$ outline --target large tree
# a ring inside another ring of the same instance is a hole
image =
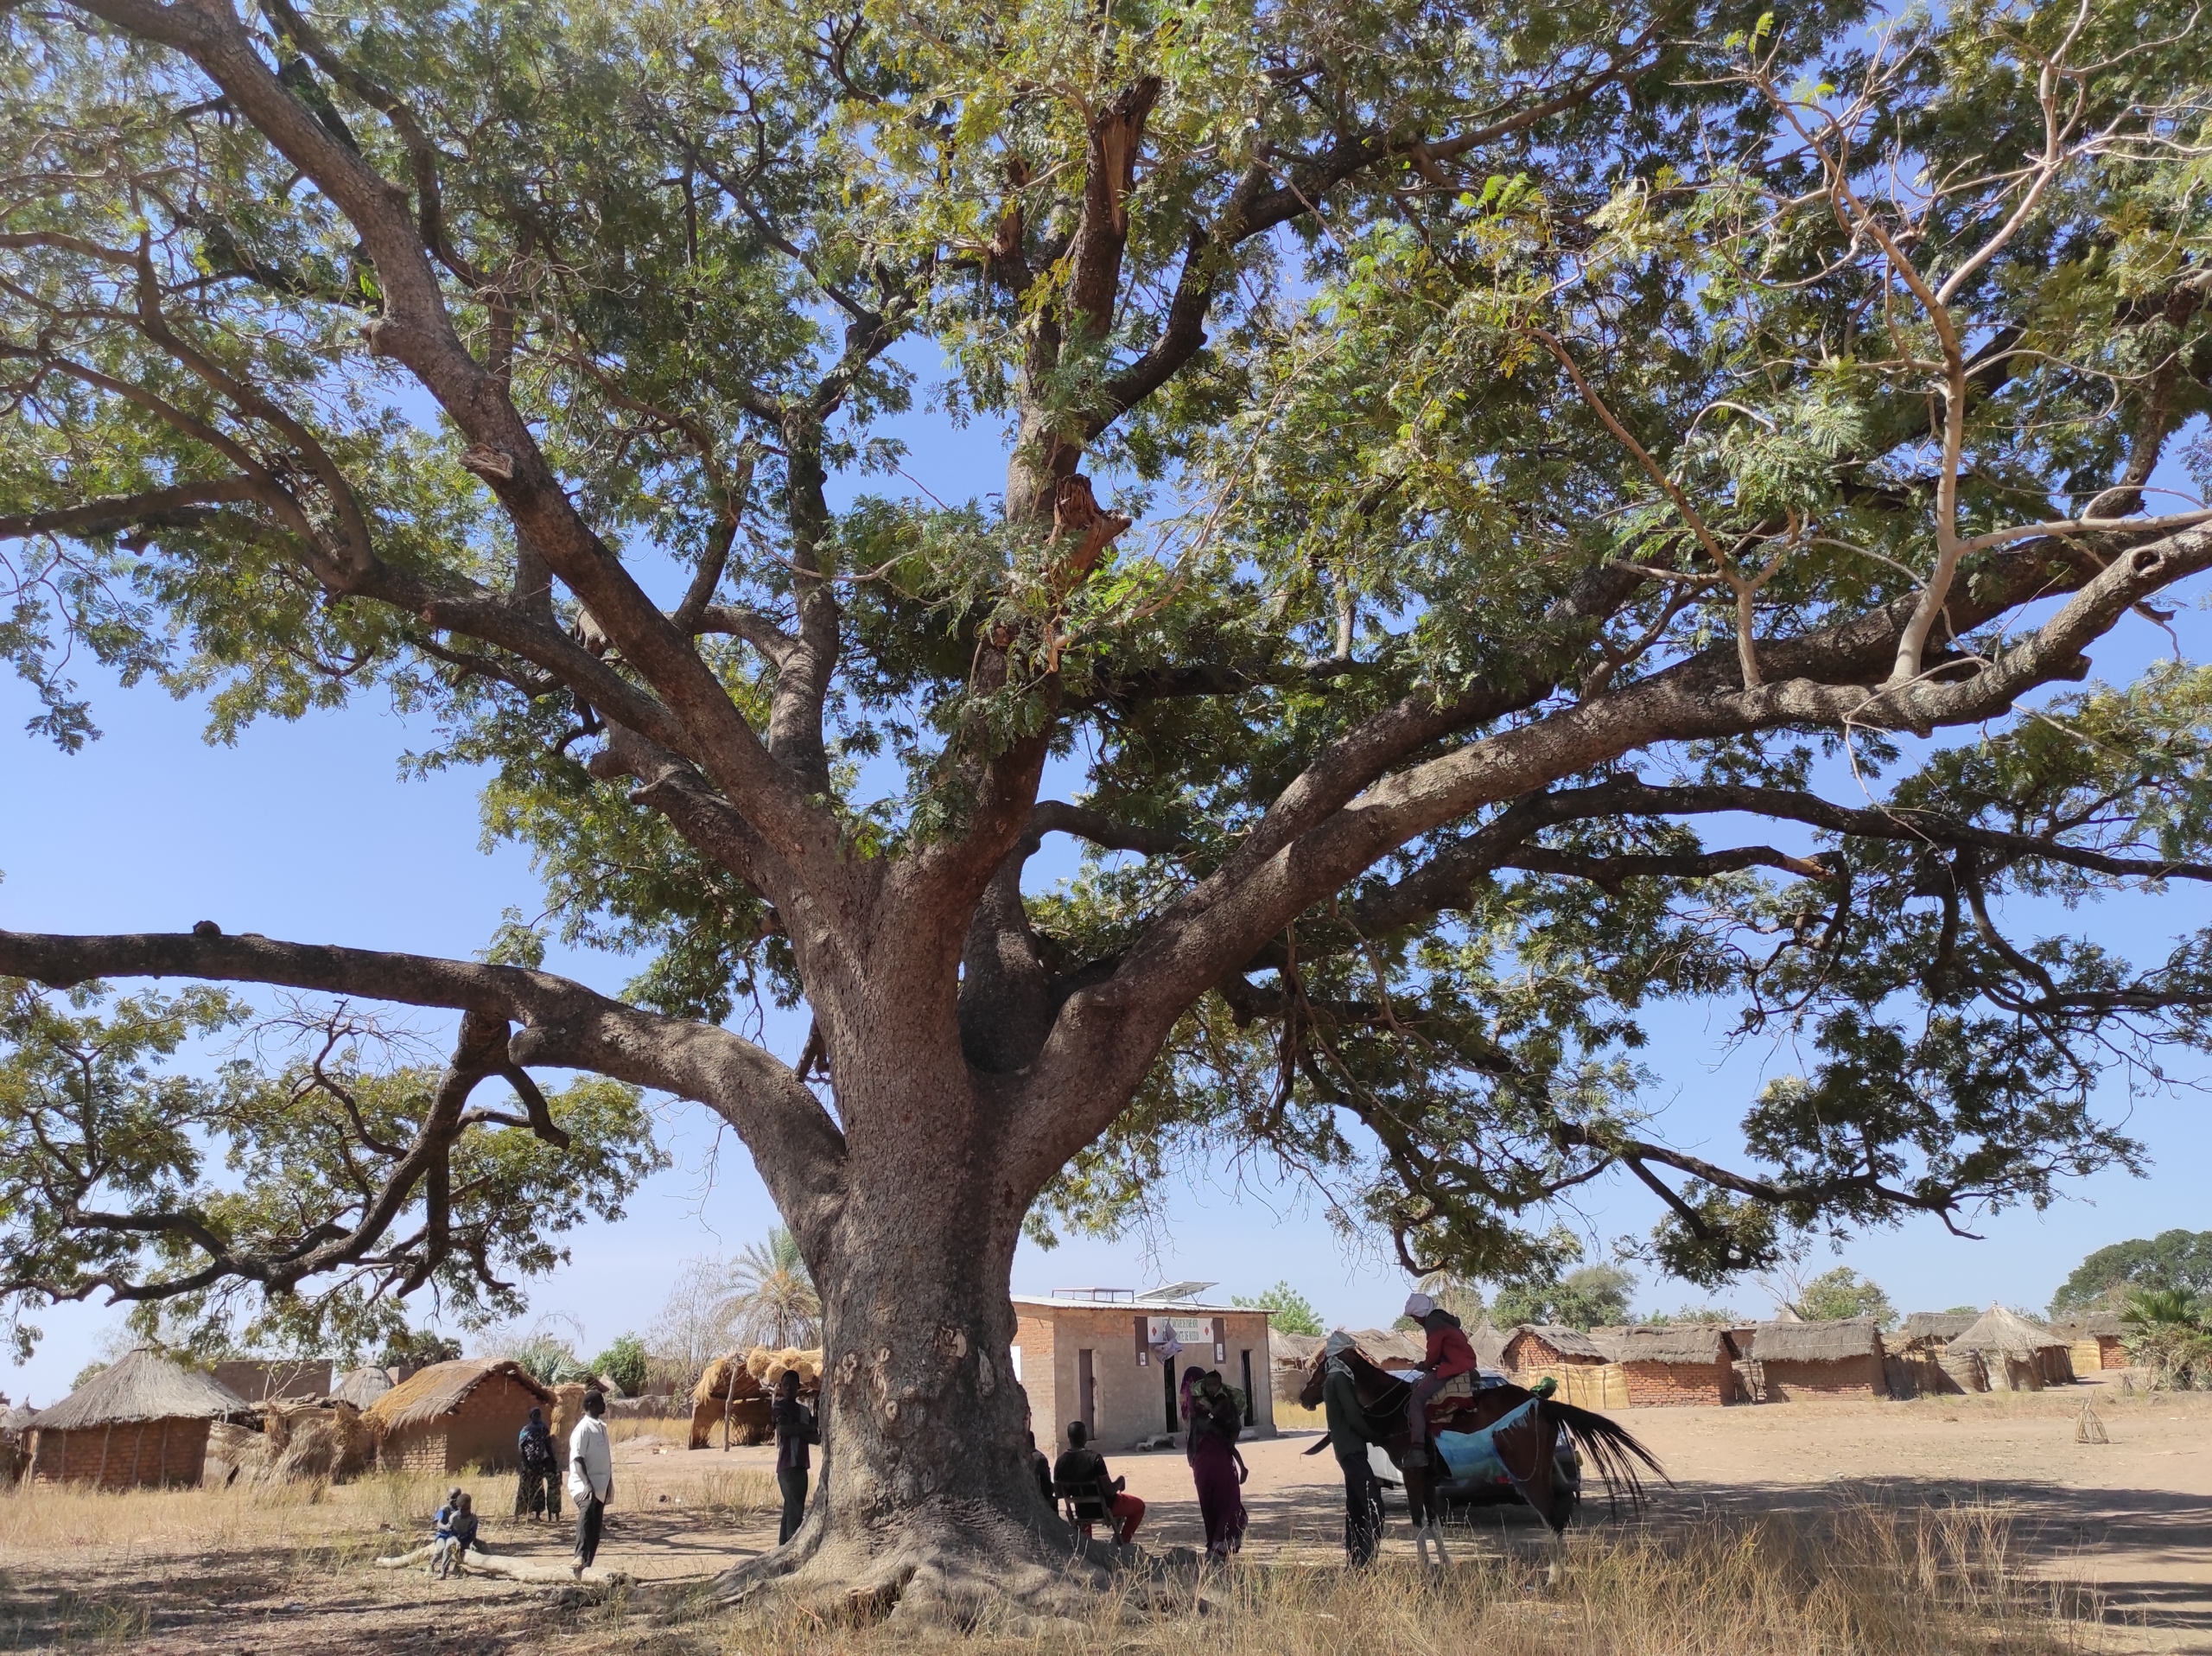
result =
[[[2145,969],[2075,935],[2016,935],[2063,900],[2205,877],[2207,676],[2182,666],[2079,691],[2092,647],[2212,562],[2212,527],[2171,487],[2207,398],[2204,45],[2183,5],[1969,5],[1891,22],[1842,0],[1777,16],[1746,3],[922,3],[506,6],[86,0],[1,11],[0,352],[9,407],[0,530],[24,548],[6,644],[65,745],[92,734],[66,649],[211,698],[219,734],[383,685],[443,722],[439,761],[491,765],[491,825],[534,848],[570,933],[651,957],[619,1001],[505,955],[469,963],[244,935],[0,936],[0,969],[57,986],[137,975],[277,984],[462,1011],[455,1083],[563,1066],[702,1102],[741,1135],[820,1286],[826,1315],[823,1490],[795,1541],[735,1577],[921,1609],[1046,1582],[1062,1545],[1023,1459],[1007,1283],[1024,1221],[1111,1219],[1179,1146],[1266,1145],[1395,1234],[1410,1265],[1496,1276],[1547,1259],[1511,1216],[1618,1169],[1664,1203],[1659,1262],[1703,1281],[1766,1263],[1794,1232],[2050,1198],[2057,1177],[2137,1154],[2089,1108],[2099,1075],[2203,1034],[2212,952],[2202,933]],[[1713,996],[1806,1058],[1751,1102],[1737,1162],[1675,1146],[1642,1106],[1641,1007]],[[893,475],[918,386],[932,415],[1006,464],[996,500],[950,505],[896,484],[832,508],[836,475]],[[794,1067],[724,1027],[742,993],[803,1000],[813,1031]],[[1023,872],[1048,834],[1089,847],[1085,872],[1047,893]],[[158,1296],[171,1272],[257,1265],[211,1232],[212,1260],[149,1258],[131,1291]]]

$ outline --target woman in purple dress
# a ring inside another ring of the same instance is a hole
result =
[[[1225,1386],[1217,1371],[1208,1371],[1201,1379],[1192,1398],[1187,1454],[1193,1473],[1210,1561],[1223,1562],[1240,1548],[1248,1518],[1241,1499],[1240,1486],[1249,1474],[1236,1444],[1242,1428],[1241,1411],[1235,1394]]]

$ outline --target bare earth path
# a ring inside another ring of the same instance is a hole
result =
[[[1656,1493],[1647,1521],[1682,1522],[1713,1514],[1803,1510],[1866,1499],[1899,1506],[1980,1501],[2007,1508],[2028,1568],[2100,1595],[2113,1652],[2212,1652],[2212,1397],[2124,1396],[2106,1383],[2034,1396],[1623,1411],[1618,1417],[1657,1452],[1677,1483]],[[134,1649],[188,1656],[360,1656],[406,1650],[453,1656],[518,1656],[600,1643],[541,1586],[376,1570],[369,1560],[420,1540],[418,1506],[440,1493],[422,1481],[415,1486],[349,1487],[311,1505],[197,1491],[118,1500],[0,1496],[0,1651]],[[699,1578],[773,1543],[770,1450],[694,1451],[645,1441],[620,1446],[617,1497],[601,1565],[645,1580]],[[1248,1560],[1340,1558],[1341,1488],[1330,1455],[1303,1456],[1314,1437],[1302,1434],[1247,1445]],[[1198,1545],[1201,1532],[1187,1467],[1173,1453],[1109,1457],[1150,1510],[1141,1539],[1153,1547]],[[505,1478],[474,1481],[492,1542],[505,1554],[557,1565],[567,1557],[566,1529],[517,1525],[499,1515],[511,1496]],[[1530,1514],[1516,1507],[1480,1513],[1457,1545],[1470,1551],[1535,1545],[1541,1533]],[[2074,1424],[2083,1399],[2094,1399],[2113,1442],[2077,1444]],[[1394,1506],[1390,1550],[1409,1553],[1402,1506]],[[1612,1522],[1596,1500],[1584,1515],[1593,1529]]]

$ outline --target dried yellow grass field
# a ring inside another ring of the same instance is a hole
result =
[[[656,1636],[671,1656],[883,1656],[918,1647],[957,1650],[964,1656],[1181,1656],[1200,1646],[1211,1656],[1438,1656],[1477,1650],[1487,1656],[1942,1656],[1945,1653],[2096,1651],[2104,1646],[2094,1595],[2018,1573],[2008,1513],[1979,1505],[1895,1512],[1857,1502],[1827,1518],[1719,1519],[1577,1537],[1554,1581],[1547,1547],[1484,1551],[1470,1538],[1447,1573],[1425,1575],[1410,1560],[1393,1559],[1363,1573],[1326,1565],[1248,1565],[1103,1595],[1088,1616],[1046,1621],[989,1617],[966,1632],[931,1634],[899,1626],[836,1627],[811,1618],[703,1619]],[[616,1602],[598,1616],[598,1647],[612,1652],[644,1630],[633,1608]]]

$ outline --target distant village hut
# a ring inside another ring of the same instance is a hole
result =
[[[1272,1393],[1277,1404],[1295,1406],[1305,1385],[1313,1360],[1325,1344],[1324,1336],[1295,1334],[1270,1327],[1268,1333],[1269,1368]]]
[[[390,1372],[381,1366],[365,1366],[351,1370],[340,1378],[330,1394],[334,1398],[350,1403],[365,1411],[395,1386]]]
[[[102,1490],[200,1483],[211,1424],[251,1413],[250,1405],[209,1377],[190,1370],[147,1347],[139,1347],[103,1370],[67,1398],[32,1417],[27,1429],[30,1444],[29,1478],[35,1483],[87,1482]]]
[[[1622,1370],[1630,1406],[1725,1405],[1737,1399],[1737,1347],[1725,1327],[1713,1322],[1628,1327],[1594,1334],[1592,1339]]]
[[[1975,1353],[1985,1366],[1991,1390],[2038,1391],[2050,1385],[2069,1384],[2075,1379],[2069,1342],[2049,1329],[1994,1303],[1973,1325],[1950,1342],[1949,1350]]]
[[[799,1375],[801,1399],[811,1405],[818,1396],[823,1350],[760,1347],[713,1360],[706,1366],[694,1389],[690,1448],[709,1448],[718,1425],[724,1433],[723,1447],[766,1443],[772,1435],[772,1404],[775,1392],[787,1371]]]
[[[1589,1334],[1562,1325],[1519,1325],[1506,1333],[1499,1350],[1503,1366],[1518,1376],[1576,1366],[1602,1366],[1608,1357]]]
[[[1765,1400],[1777,1402],[1823,1397],[1886,1396],[1882,1341],[1874,1318],[1865,1316],[1849,1319],[1812,1321],[1775,1321],[1757,1325],[1751,1354]]]
[[[2069,1341],[2071,1366],[2076,1374],[2128,1366],[2120,1317],[2114,1312],[2101,1312],[2052,1325],[2052,1333]]]
[[[1986,1370],[1978,1353],[1965,1349],[1952,1350],[1952,1342],[1978,1319],[1978,1313],[1916,1312],[1909,1315],[1897,1330],[1883,1337],[1894,1392],[1901,1395],[1976,1392],[1988,1390]]]
[[[378,1444],[377,1462],[384,1468],[452,1472],[475,1464],[489,1469],[512,1468],[518,1464],[518,1438],[530,1408],[550,1406],[554,1394],[512,1360],[460,1360],[427,1366],[376,1399],[364,1416]]]
[[[1485,1369],[1503,1371],[1507,1367],[1504,1358],[1507,1334],[1497,1328],[1486,1314],[1473,1330],[1469,1331],[1469,1339],[1479,1365]]]

